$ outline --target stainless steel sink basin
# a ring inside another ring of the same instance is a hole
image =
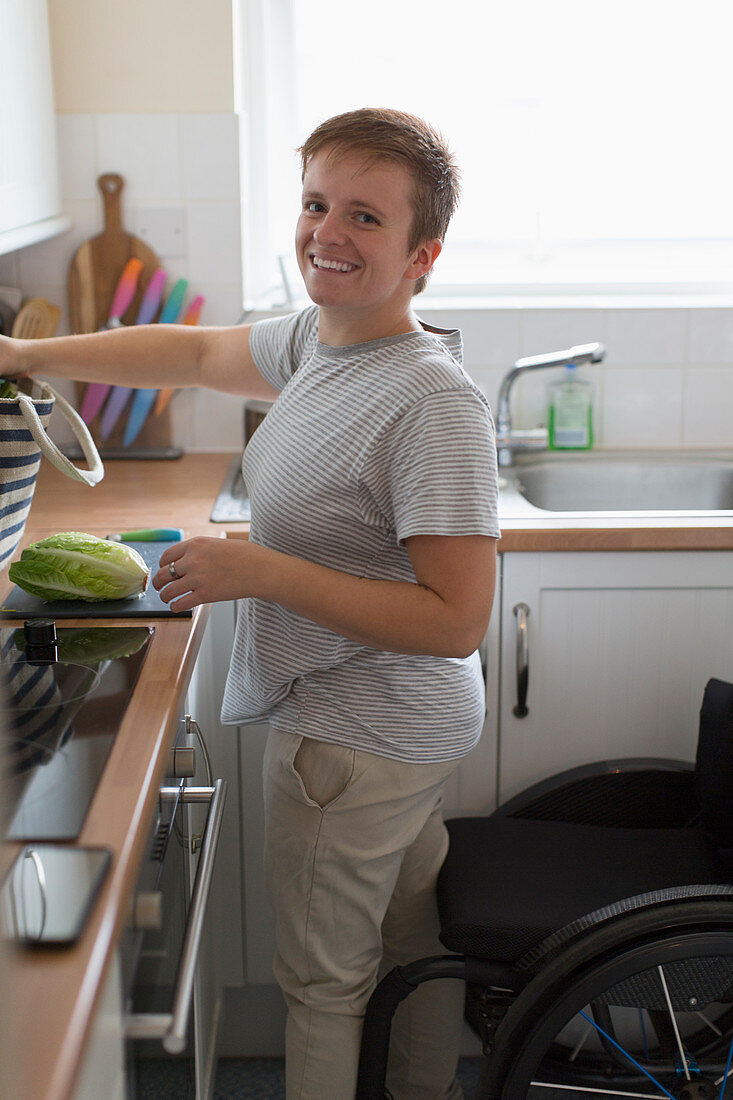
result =
[[[719,511],[733,509],[733,456],[705,456],[632,454],[612,455],[594,452],[589,454],[566,456],[549,455],[543,459],[526,462],[514,467],[515,487],[522,497],[537,508],[553,512]]]

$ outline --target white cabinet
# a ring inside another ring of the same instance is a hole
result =
[[[56,148],[56,134],[48,21],[46,0],[1,0],[0,5],[0,40],[3,46],[2,64],[0,68],[0,102],[3,111],[0,147],[0,255],[55,235],[70,227],[69,219],[62,216]]]
[[[597,760],[634,755],[692,759],[697,735],[698,712],[704,686],[711,675],[733,680],[733,555],[729,552],[552,553],[503,554],[491,621],[484,648],[487,684],[487,710],[482,739],[448,782],[445,798],[445,816],[482,814],[531,783],[563,769]],[[191,708],[206,731],[216,773],[229,779],[229,793],[221,839],[214,896],[214,924],[222,931],[217,947],[228,996],[224,1022],[224,1056],[262,1056],[280,1053],[284,1008],[273,978],[274,920],[265,892],[262,859],[264,823],[261,770],[268,725],[221,727],[218,716],[234,635],[234,605],[214,605],[192,686]],[[512,609],[519,602],[527,603],[530,664],[527,717],[516,718],[516,618]]]
[[[694,552],[554,553],[506,553],[502,565],[499,744],[498,765],[499,801],[504,801],[531,783],[566,768],[597,760],[636,756],[694,759],[699,707],[706,682],[711,676],[733,680],[733,555],[729,552]],[[520,718],[513,712],[517,701],[517,604],[526,603],[529,653],[528,714]]]
[[[98,1100],[103,1097],[107,1100],[125,1100],[126,1088],[124,1065],[124,1042],[122,1012],[122,999],[119,961],[116,955],[111,964],[93,1021],[82,1065],[73,1095],[73,1100]]]

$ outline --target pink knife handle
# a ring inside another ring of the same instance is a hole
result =
[[[128,308],[134,297],[138,279],[143,267],[143,262],[133,256],[127,263],[118,283],[109,315],[109,322],[121,318]]]
[[[87,385],[81,408],[81,416],[85,423],[89,424],[101,409],[107,394],[110,389],[110,384],[91,383]]]

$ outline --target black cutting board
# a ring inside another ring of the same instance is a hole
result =
[[[0,615],[6,618],[34,618],[45,617],[54,619],[71,618],[156,618],[160,617],[191,618],[192,610],[175,613],[162,600],[150,582],[145,594],[141,597],[91,602],[76,600],[46,602],[14,586],[1,608]],[[151,577],[157,572],[161,555],[168,547],[176,544],[169,541],[153,542],[133,542],[129,543],[143,558],[151,571]]]

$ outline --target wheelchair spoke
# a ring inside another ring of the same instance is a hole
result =
[[[532,1080],[532,1088],[545,1088],[552,1089],[558,1092],[574,1092],[586,1095],[593,1095],[629,1098],[633,1100],[663,1100],[669,1093],[662,1094],[658,1093],[653,1094],[645,1093],[622,1091],[615,1089],[607,1089],[585,1086],[577,1086],[565,1084],[561,1085]]]
[[[544,1000],[531,1000],[532,984],[527,985],[525,1002],[495,1046],[485,1074],[486,1091],[478,1095],[503,1100],[579,1099],[670,1100],[683,1096],[733,1100],[733,903],[720,912],[704,903],[654,915],[649,932],[642,940],[635,921],[620,921],[614,930],[621,949],[613,955],[606,930],[588,936],[587,961],[574,959],[575,970],[566,979],[560,965],[543,988],[539,974],[536,989]],[[624,925],[634,933],[627,942]],[[595,958],[596,942],[602,949]]]
[[[588,1037],[593,1030],[592,1025],[589,1024],[586,1028],[569,1057],[569,1061],[574,1062],[582,1049]]]
[[[712,1023],[704,1013],[700,1011],[696,1011],[695,1015],[702,1019],[706,1026],[712,1030],[718,1037],[722,1038],[723,1036],[721,1031],[716,1025]]]
[[[674,1100],[673,1094],[671,1093],[645,1069],[606,1032],[584,1012],[580,1011],[579,1015],[588,1021],[598,1031],[609,1040],[614,1047],[649,1079],[656,1087],[660,1089],[663,1096]]]
[[[686,1080],[690,1082],[691,1078],[688,1064],[688,1060],[682,1042],[676,1017],[673,1008],[662,965],[658,965],[658,970],[674,1033]]]
[[[723,1100],[729,1078],[733,1072],[730,1067],[733,1059],[733,1039],[729,1049],[725,1073],[714,1083],[721,1084],[721,1088],[719,1096],[719,1100]]]

